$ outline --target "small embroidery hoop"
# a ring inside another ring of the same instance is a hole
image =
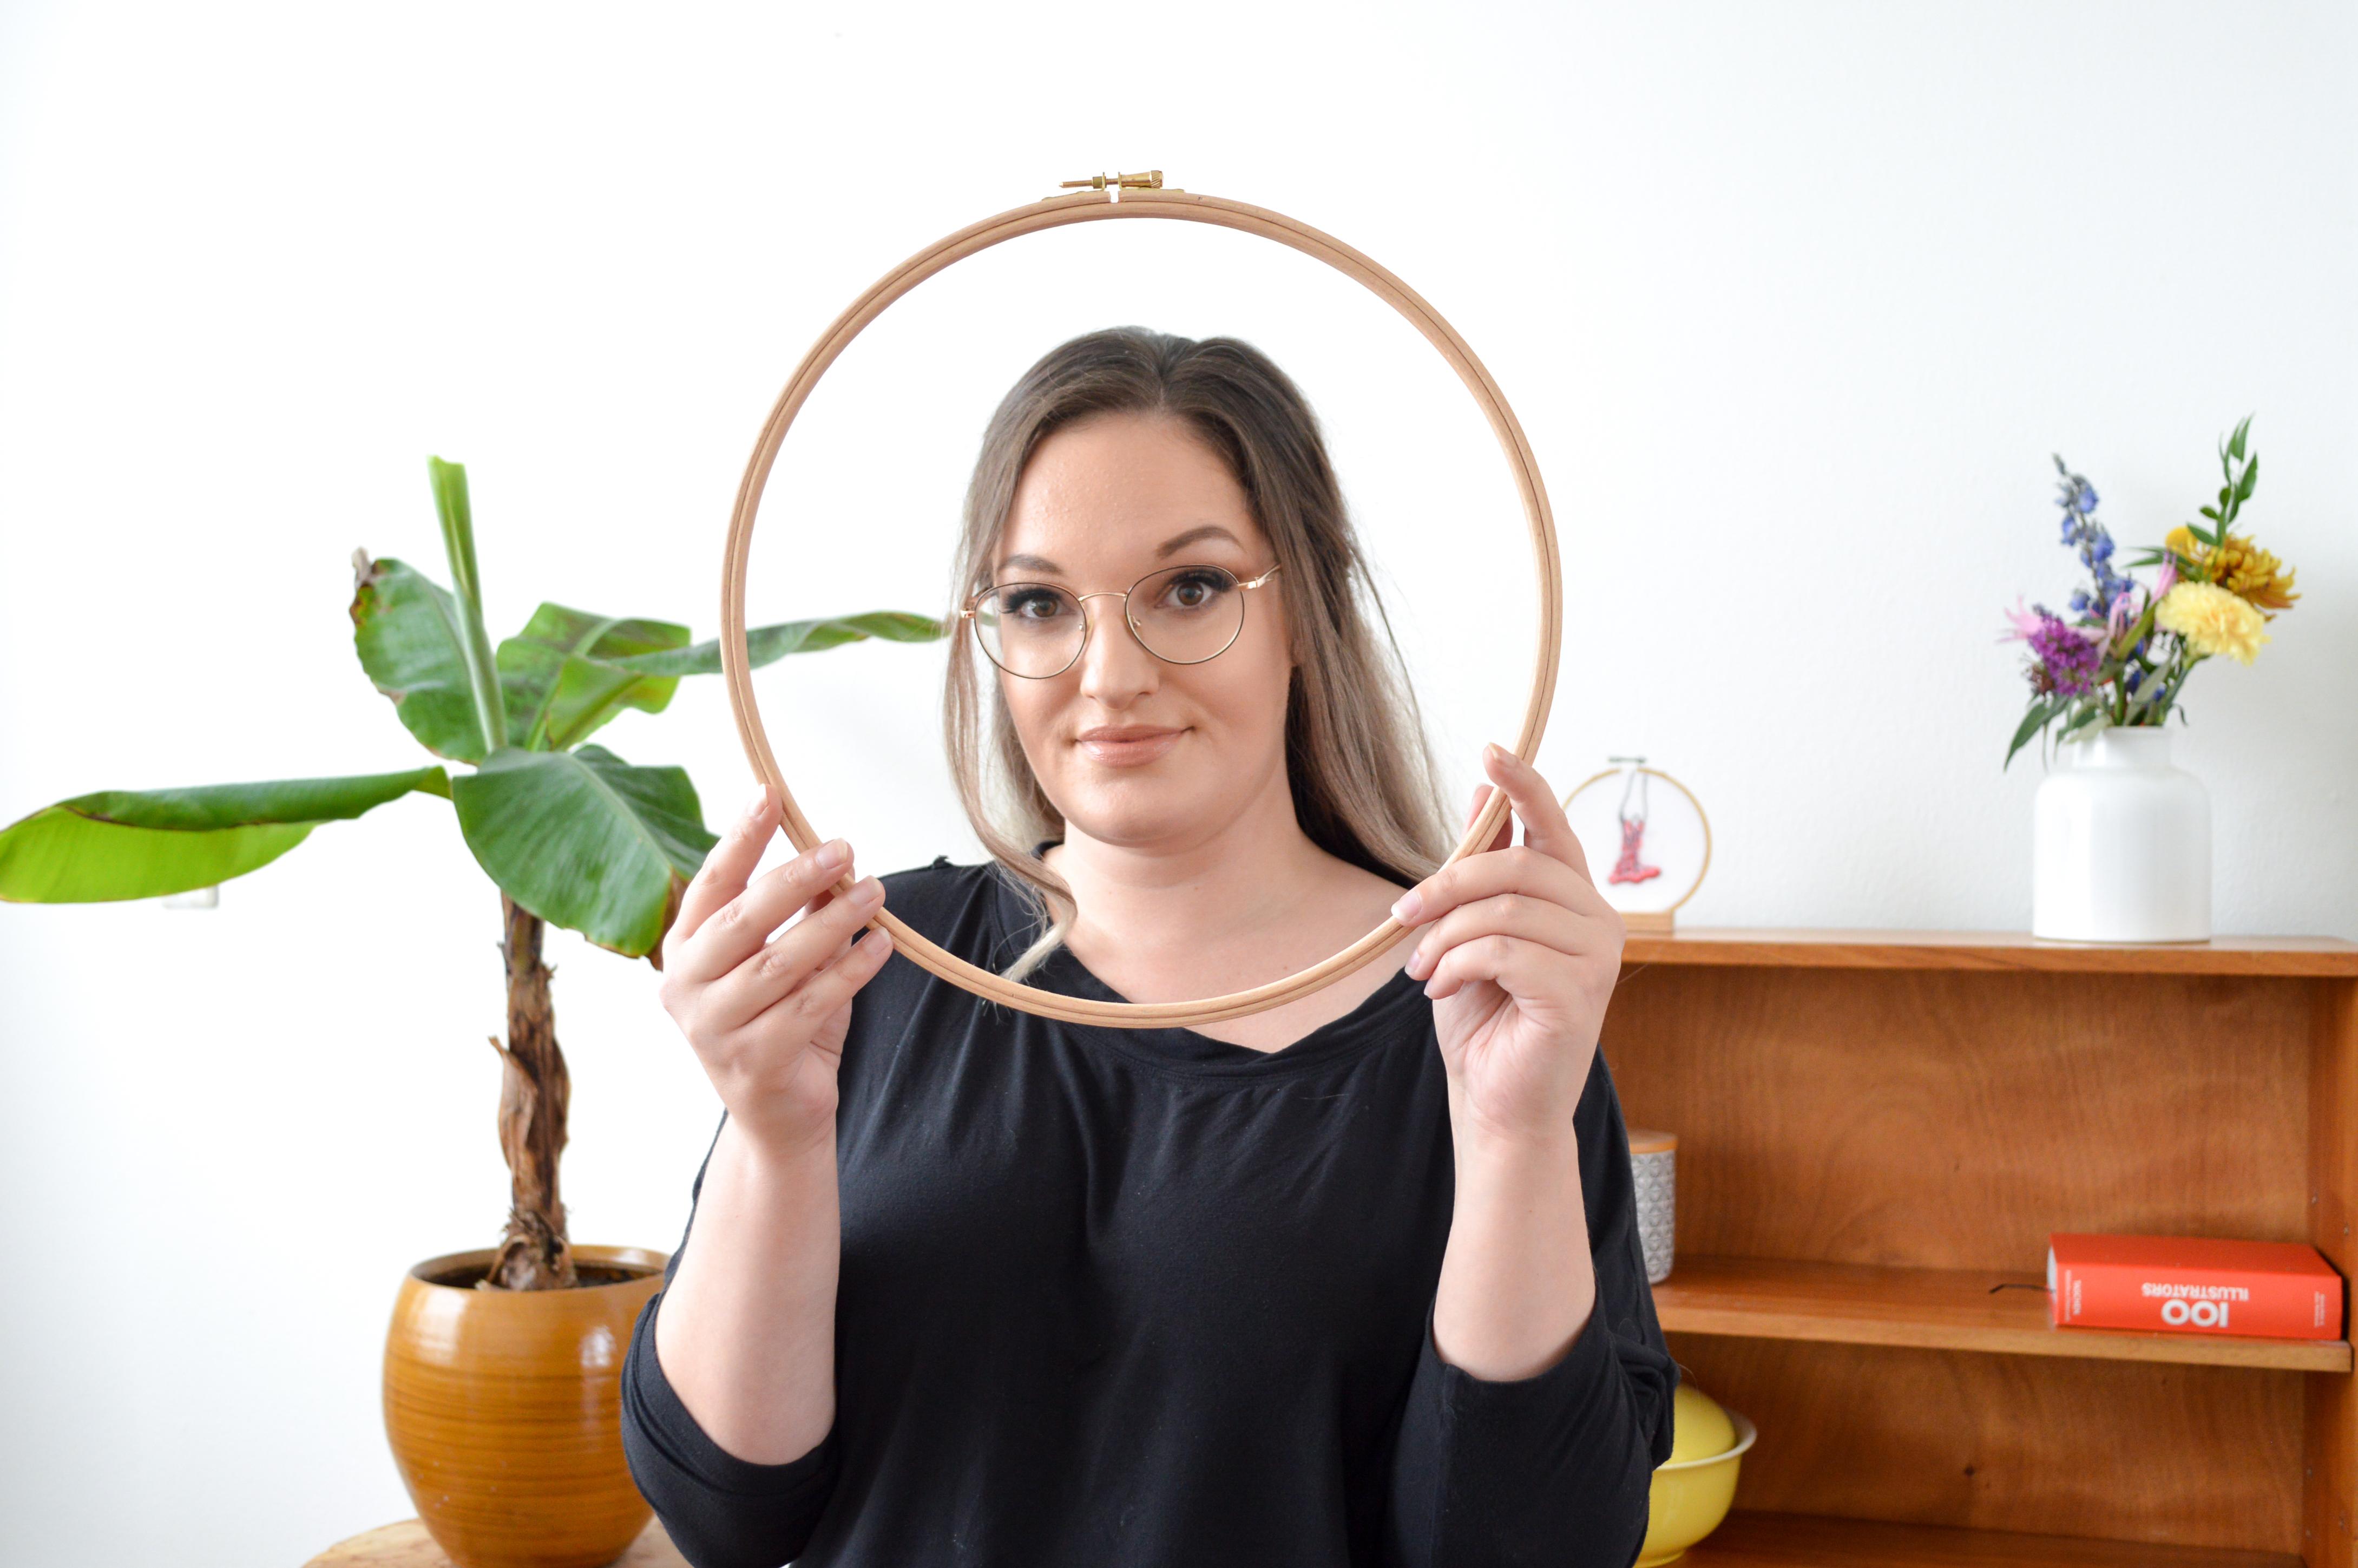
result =
[[[1620,911],[1625,931],[1650,935],[1670,935],[1675,931],[1675,911],[1690,900],[1704,881],[1711,861],[1713,840],[1708,817],[1697,797],[1682,783],[1666,773],[1641,764],[1628,768],[1611,767],[1588,777],[1562,797],[1562,804],[1568,811],[1574,799],[1589,788],[1607,779],[1619,779],[1633,772],[1661,780],[1678,791],[1693,806],[1703,832],[1703,856],[1693,881],[1678,899],[1660,911]]]
[[[946,236],[891,270],[844,310],[804,357],[764,423],[738,492],[726,547],[719,647],[730,703],[749,762],[782,802],[782,829],[799,851],[822,842],[788,789],[761,720],[751,680],[745,607],[746,576],[753,524],[764,487],[790,426],[824,373],[868,324],[918,284],[967,256],[1033,232],[1112,219],[1167,219],[1208,223],[1274,240],[1342,272],[1386,300],[1443,354],[1482,407],[1515,473],[1531,529],[1541,613],[1531,694],[1514,753],[1529,763],[1535,758],[1553,697],[1562,641],[1561,559],[1551,511],[1531,448],[1503,394],[1465,341],[1438,312],[1376,262],[1319,230],[1273,211],[1162,185],[1161,170],[1071,182],[1089,189],[1009,210]],[[1161,1003],[1107,1002],[1040,990],[964,961],[881,909],[871,923],[890,932],[898,952],[933,974],[979,996],[1024,1011],[1062,1021],[1123,1028],[1185,1028],[1255,1013],[1307,995],[1357,970],[1393,945],[1407,928],[1390,917],[1351,946],[1292,976],[1226,996]],[[1494,790],[1444,863],[1453,863],[1493,838],[1509,806],[1503,793]],[[848,872],[836,888],[847,892],[854,881]]]

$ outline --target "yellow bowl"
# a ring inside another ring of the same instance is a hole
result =
[[[1673,1395],[1673,1443],[1666,1462],[1676,1462],[1716,1456],[1733,1446],[1737,1439],[1735,1427],[1724,1407],[1688,1379],[1682,1378]]]
[[[1726,1412],[1736,1431],[1735,1445],[1717,1454],[1667,1463],[1656,1469],[1651,1481],[1650,1523],[1635,1568],[1649,1568],[1675,1560],[1717,1528],[1728,1512],[1735,1495],[1740,1457],[1754,1443],[1758,1431],[1747,1418],[1731,1411]]]

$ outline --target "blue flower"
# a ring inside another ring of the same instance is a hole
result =
[[[2117,547],[2107,528],[2093,517],[2099,495],[2084,476],[2071,471],[2058,454],[2055,460],[2061,481],[2057,503],[2062,513],[2059,541],[2073,550],[2089,575],[2090,588],[2075,590],[2070,603],[2074,613],[2109,617],[2114,602],[2135,586],[2132,579],[2115,570],[2110,564]]]

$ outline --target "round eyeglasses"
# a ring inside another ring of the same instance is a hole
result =
[[[1113,597],[1122,600],[1124,619],[1140,645],[1161,661],[1178,665],[1202,664],[1228,650],[1242,630],[1246,593],[1265,584],[1280,568],[1277,565],[1249,581],[1217,565],[1190,565],[1164,568],[1143,576],[1126,591],[1101,590],[1079,595],[1055,584],[1030,582],[1000,583],[979,590],[960,610],[987,656],[1001,669],[1022,678],[1047,679],[1065,672],[1080,658],[1091,630],[1082,602],[1090,598]]]

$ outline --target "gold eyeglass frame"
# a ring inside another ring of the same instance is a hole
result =
[[[1282,568],[1281,562],[1249,580],[1237,578],[1234,572],[1212,563],[1193,563],[1160,568],[1141,576],[1129,589],[1074,594],[1057,584],[1030,579],[988,585],[968,597],[957,614],[975,633],[977,643],[993,666],[1019,679],[1054,679],[1070,670],[1084,654],[1096,627],[1087,615],[1086,600],[1098,597],[1117,597],[1122,600],[1122,618],[1136,643],[1154,659],[1181,667],[1206,663],[1227,652],[1242,633],[1248,601],[1239,601],[1237,625],[1221,647],[1197,660],[1172,659],[1149,644],[1129,611],[1129,598],[1148,579],[1191,570],[1217,571],[1234,579],[1238,591],[1249,592],[1262,586]],[[992,654],[981,633],[975,605],[985,595],[1020,588],[1042,588],[1066,594],[1081,608],[1084,630],[1080,642],[1065,665],[1044,675],[1033,676],[1011,669]]]
[[[1065,182],[1082,188],[1000,212],[944,237],[894,267],[847,307],[804,356],[761,429],[736,496],[724,556],[719,645],[731,708],[752,768],[781,801],[781,830],[799,851],[822,842],[789,790],[760,717],[747,643],[746,582],[754,521],[767,481],[793,421],[827,370],[866,326],[925,279],[977,253],[1037,231],[1102,221],[1171,220],[1214,225],[1276,242],[1345,274],[1390,305],[1443,356],[1483,411],[1514,475],[1530,529],[1539,614],[1530,696],[1513,752],[1527,763],[1535,761],[1554,695],[1563,645],[1562,555],[1533,450],[1499,387],[1470,348],[1439,312],[1374,260],[1301,220],[1245,203],[1163,186],[1160,170]],[[1119,1002],[1068,996],[1017,982],[960,958],[881,908],[871,923],[891,933],[897,953],[936,977],[991,1001],[1065,1022],[1129,1029],[1186,1028],[1260,1012],[1314,992],[1364,967],[1396,944],[1408,929],[1390,917],[1350,946],[1289,977],[1227,995],[1165,1002]],[[1444,864],[1478,851],[1493,838],[1510,807],[1504,793],[1493,790]],[[836,890],[847,892],[855,879],[847,871]]]

